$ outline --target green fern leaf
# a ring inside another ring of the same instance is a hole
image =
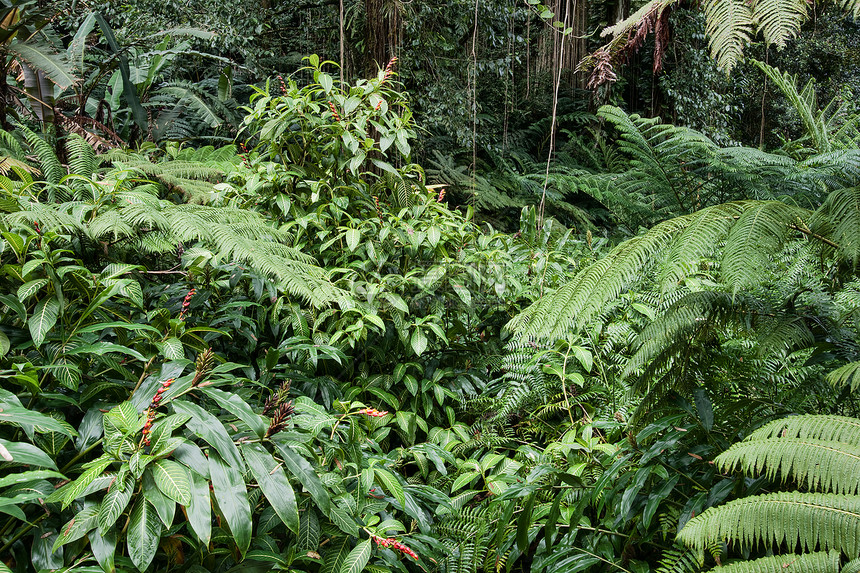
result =
[[[703,6],[706,17],[706,32],[709,38],[709,44],[711,55],[717,62],[718,66],[730,72],[736,63],[742,59],[744,47],[749,43],[753,30],[753,13],[748,3],[742,0],[707,0]]]
[[[780,492],[734,500],[722,506],[710,508],[702,514],[691,519],[678,534],[678,539],[702,553],[713,541],[726,541],[745,548],[759,547],[772,548],[780,546],[799,547],[806,551],[818,549],[827,550],[834,549],[852,556],[860,555],[860,496],[846,496],[830,494],[787,492]]]
[[[751,561],[734,563],[712,569],[707,573],[840,573],[841,556],[836,550],[828,552],[819,552],[801,555],[791,554],[770,556]]]
[[[788,41],[799,33],[801,24],[807,19],[807,0],[756,0],[752,5],[753,18],[757,27],[763,34],[766,43],[775,45],[779,49],[783,49]]]
[[[790,479],[805,485],[808,489],[843,494],[857,494],[860,490],[860,446],[840,442],[811,439],[781,438],[749,439],[734,445],[715,459],[715,463],[724,471],[729,472],[739,467],[745,474],[754,476],[762,473],[771,479],[775,479],[778,474],[784,483]]]

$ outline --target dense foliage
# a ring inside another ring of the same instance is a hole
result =
[[[808,8],[806,2],[604,3],[445,0],[435,4],[394,0],[246,4],[235,2],[38,3],[32,0],[3,0],[0,34],[5,66],[0,86],[0,573],[300,571],[310,573],[412,572],[860,572],[860,141],[856,57],[856,0]],[[829,64],[828,81],[815,81],[815,61]],[[610,24],[608,45],[590,32]]]

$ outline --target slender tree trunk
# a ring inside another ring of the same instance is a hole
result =
[[[401,14],[402,8],[400,0],[365,0],[367,60],[366,65],[368,74],[375,74],[378,69],[384,67],[389,60],[397,55],[397,50],[401,43],[402,29]]]

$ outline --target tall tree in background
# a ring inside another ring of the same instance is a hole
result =
[[[393,57],[397,55],[397,50],[401,44],[402,32],[402,13],[404,9],[401,0],[365,0],[366,28],[366,65],[368,73],[374,73]]]
[[[572,33],[563,35],[563,30],[555,27],[548,28],[546,33],[541,36],[538,47],[539,52],[538,65],[538,71],[550,73],[553,78],[557,77],[561,69],[563,82],[572,88],[585,88],[585,78],[583,74],[575,72],[578,64],[587,53],[587,32],[589,13],[587,0],[553,0],[545,5],[554,13],[553,20],[564,24],[565,29],[572,28]]]

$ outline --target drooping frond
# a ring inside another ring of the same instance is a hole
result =
[[[837,190],[830,194],[824,203],[816,213],[812,223],[813,229],[819,234],[827,235],[838,245],[837,254],[841,259],[848,261],[856,268],[860,262],[860,186]]]
[[[150,178],[163,184],[169,190],[176,190],[183,194],[187,200],[197,202],[205,202],[206,198],[215,191],[214,184],[220,181],[226,175],[220,167],[201,161],[178,159],[154,163],[144,156],[128,156],[114,162],[116,167],[138,170]]]
[[[710,56],[717,61],[718,66],[730,72],[736,63],[742,59],[744,47],[749,43],[753,32],[753,13],[748,3],[743,0],[708,0],[702,4],[706,17],[706,32],[709,38]]]
[[[860,420],[855,418],[829,415],[804,415],[790,417],[774,421],[760,428],[750,435],[748,439],[753,440],[758,440],[777,437],[810,440],[836,441],[860,447]]]
[[[92,177],[99,165],[99,161],[93,148],[79,135],[72,135],[66,141],[66,147],[70,169],[71,173],[89,179]]]
[[[615,248],[605,257],[576,274],[573,280],[553,294],[540,299],[509,322],[507,328],[525,337],[559,338],[574,325],[582,326],[600,311],[606,301],[616,297],[622,290],[642,275],[643,269],[652,265],[658,253],[662,252],[673,238],[690,225],[691,216],[683,216],[661,223],[642,236],[626,241]]]
[[[752,4],[753,18],[757,27],[763,34],[766,43],[774,45],[779,49],[783,49],[788,41],[799,33],[801,25],[807,18],[807,0],[755,0]]]
[[[722,471],[730,472],[739,467],[745,474],[753,476],[763,474],[773,480],[778,476],[784,482],[791,479],[811,489],[832,493],[857,495],[860,488],[860,446],[841,442],[779,437],[763,439],[749,439],[736,444],[716,458],[715,462]]]
[[[797,77],[777,69],[762,62],[756,61],[754,62],[783,93],[797,113],[816,149],[821,152],[830,151],[830,142],[826,126],[822,120],[818,108],[813,81],[809,81],[803,89],[797,90]],[[779,3],[779,0],[773,0],[769,3]],[[793,4],[792,0],[785,0]]]
[[[839,3],[846,12],[850,12],[855,20],[860,19],[860,0],[839,0]]]
[[[736,292],[757,283],[761,279],[762,271],[770,266],[769,256],[782,246],[790,230],[789,225],[802,211],[777,201],[768,201],[755,204],[745,211],[732,226],[727,237],[721,267],[725,282]]]
[[[841,556],[836,550],[827,552],[818,552],[806,554],[790,554],[770,556],[750,561],[738,562],[711,569],[708,573],[840,573]]]
[[[798,546],[805,551],[836,549],[850,556],[860,555],[860,496],[847,496],[832,494],[788,492],[780,492],[735,500],[721,506],[709,508],[702,514],[691,519],[678,534],[678,539],[702,553],[713,541],[724,541],[746,548],[774,548],[778,546],[785,546],[792,549]]]
[[[764,275],[768,267],[766,255],[776,252],[786,239],[791,221],[808,212],[777,202],[747,201],[714,206],[690,215],[675,218],[659,224],[641,236],[620,244],[605,257],[575,275],[572,281],[554,293],[539,300],[511,321],[507,327],[520,335],[544,338],[557,338],[573,327],[581,328],[596,315],[605,304],[656,267],[664,293],[674,289],[677,284],[686,277],[697,273],[700,262],[720,244],[726,242],[722,269],[730,284],[741,286],[753,283]],[[760,249],[753,254],[751,249]]]
[[[57,184],[66,173],[56,155],[50,145],[46,142],[37,134],[22,124],[16,125],[24,134],[27,142],[39,159],[42,173],[46,181],[51,184]]]
[[[846,386],[850,386],[852,393],[860,386],[860,362],[851,362],[829,373],[828,380],[837,387]]]

